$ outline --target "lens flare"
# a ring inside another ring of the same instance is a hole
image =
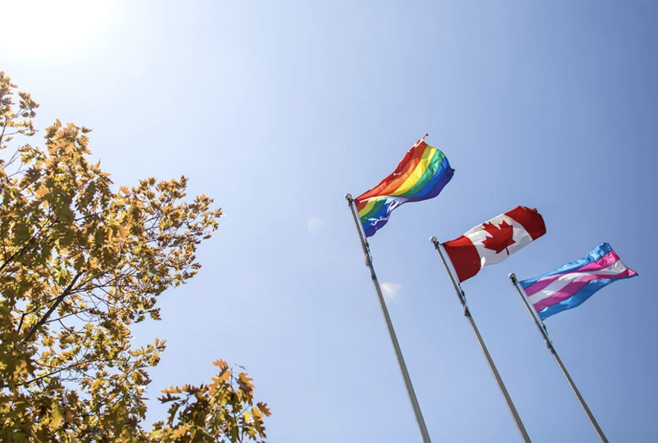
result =
[[[307,223],[307,227],[308,231],[312,234],[317,234],[323,229],[324,225],[324,221],[321,219],[317,217],[312,217]]]
[[[385,282],[380,284],[383,293],[385,297],[390,300],[395,300],[399,294],[402,285],[395,283]]]

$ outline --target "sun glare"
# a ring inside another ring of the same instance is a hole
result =
[[[9,52],[31,58],[56,57],[72,53],[92,43],[94,39],[102,32],[109,10],[110,2],[103,0],[9,0],[2,2],[0,9],[2,16],[0,27],[0,53]]]
[[[389,300],[393,301],[397,298],[400,292],[402,285],[394,283],[385,282],[380,284],[380,285],[385,297]]]

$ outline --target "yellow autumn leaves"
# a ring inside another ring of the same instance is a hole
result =
[[[150,318],[159,321],[158,295],[183,283],[197,273],[201,266],[195,259],[196,248],[217,229],[221,210],[213,208],[213,200],[203,194],[186,202],[186,177],[162,182],[149,177],[133,187],[121,186],[115,193],[109,174],[101,170],[100,163],[90,163],[89,129],[57,121],[45,130],[45,150],[27,143],[13,147],[13,137],[29,137],[35,134],[32,119],[38,106],[27,93],[18,92],[7,75],[0,74],[0,442],[88,441],[153,442],[264,441],[263,417],[270,415],[265,403],[254,403],[252,380],[244,373],[234,374],[225,362],[215,362],[220,371],[208,386],[172,388],[160,399],[171,404],[168,419],[146,430],[143,423],[146,413],[145,392],[150,382],[148,369],[158,364],[166,345],[163,339],[137,349],[132,347],[130,325]]]

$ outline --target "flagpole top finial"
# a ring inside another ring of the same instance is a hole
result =
[[[513,281],[517,280],[516,279],[516,277],[515,273],[511,273],[507,276]]]
[[[350,193],[346,193],[345,195],[345,199],[349,201],[352,201],[353,199],[352,195]]]
[[[438,242],[438,240],[435,236],[431,236],[433,237],[430,237],[430,242],[434,243],[435,244],[439,243]]]

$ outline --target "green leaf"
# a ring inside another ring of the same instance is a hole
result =
[[[69,207],[68,206],[60,205],[55,208],[55,213],[59,220],[65,223],[72,223],[74,219],[74,217],[73,213]]]
[[[60,410],[58,405],[56,403],[53,407],[51,417],[51,421],[49,425],[49,428],[53,431],[54,431],[60,427],[62,422],[63,422],[63,415]]]
[[[14,238],[16,243],[23,243],[29,240],[31,236],[30,232],[30,228],[25,224],[17,224],[14,228]]]

